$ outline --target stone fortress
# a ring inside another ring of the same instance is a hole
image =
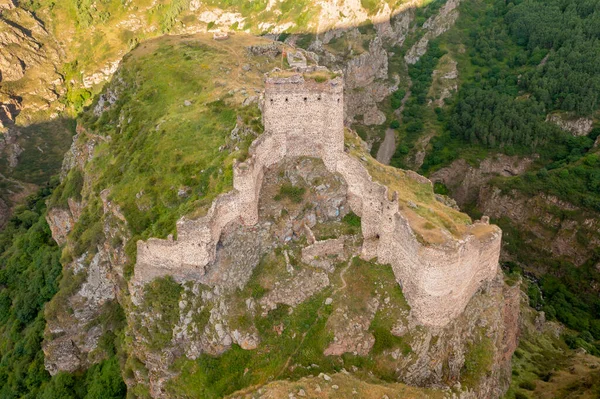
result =
[[[234,164],[233,190],[216,198],[206,215],[196,220],[181,219],[177,225],[177,240],[152,239],[137,242],[137,262],[131,284],[139,287],[157,277],[171,275],[178,281],[201,280],[216,258],[217,246],[225,226],[232,222],[250,226],[257,224],[259,198],[265,170],[286,158],[301,157],[319,157],[330,172],[341,174],[348,187],[348,203],[352,211],[361,217],[363,243],[361,256],[366,259],[377,258],[379,263],[390,264],[417,321],[427,326],[442,327],[461,314],[471,298],[485,281],[493,279],[497,275],[501,238],[501,230],[494,226],[486,226],[488,234],[474,234],[480,222],[468,226],[466,232],[459,238],[449,237],[443,244],[427,244],[418,239],[399,205],[397,193],[389,193],[387,187],[373,180],[362,160],[344,151],[344,119],[343,78],[321,67],[307,67],[289,71],[275,71],[266,77],[262,109],[265,132],[251,145],[248,160]],[[321,73],[320,79],[310,79],[310,74]]]

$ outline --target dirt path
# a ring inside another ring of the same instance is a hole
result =
[[[387,128],[385,133],[385,137],[378,150],[376,158],[380,163],[388,165],[396,149],[395,130],[390,128]]]
[[[388,128],[385,133],[385,137],[378,150],[376,157],[377,161],[383,164],[389,165],[391,159],[395,152],[397,143],[396,142],[395,132],[392,128]],[[412,84],[409,79],[408,89],[405,95],[401,101],[400,107],[393,112],[396,118],[400,123],[402,120],[402,113],[405,107],[405,105],[411,94],[410,88]]]

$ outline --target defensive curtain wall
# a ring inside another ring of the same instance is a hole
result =
[[[131,284],[140,286],[159,276],[172,275],[178,282],[192,279],[201,280],[207,267],[215,258],[217,244],[224,226],[234,221],[250,226],[257,223],[259,196],[265,169],[288,157],[303,156],[321,158],[329,171],[341,174],[348,184],[348,201],[352,211],[361,217],[364,242],[361,256],[367,259],[378,258],[378,262],[391,265],[414,315],[420,323],[431,326],[443,326],[461,313],[470,299],[486,280],[492,279],[497,273],[501,239],[501,230],[491,225],[492,234],[480,237],[468,231],[459,239],[450,239],[442,245],[420,243],[400,209],[396,194],[388,196],[388,188],[373,180],[360,160],[344,152],[343,97],[343,79],[338,76],[320,83],[306,78],[304,74],[316,70],[312,67],[284,77],[271,74],[266,79],[263,106],[263,120],[265,131],[251,146],[248,161],[234,164],[234,191],[218,196],[205,216],[196,220],[181,219],[177,225],[177,241],[151,238],[137,243],[137,262]]]

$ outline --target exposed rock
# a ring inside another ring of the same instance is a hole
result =
[[[432,84],[430,88],[428,96],[434,98],[430,103],[437,107],[444,107],[446,99],[451,97],[458,89],[458,75],[457,62],[448,54],[441,57],[436,68],[432,74]]]
[[[72,341],[70,336],[62,336],[64,337],[57,338],[48,343],[43,347],[45,356],[45,365],[46,369],[51,375],[55,375],[59,372],[62,371],[71,373],[77,371],[81,365],[81,360],[79,356],[79,351],[76,345]]]
[[[405,56],[405,61],[409,64],[415,64],[426,52],[428,47],[429,41],[439,36],[451,28],[458,18],[458,6],[461,0],[448,0],[440,9],[439,13],[429,18],[423,25],[423,27],[426,31],[422,38],[416,43],[412,47]]]
[[[322,272],[315,272],[307,270],[302,270],[296,277],[281,281],[275,282],[275,287],[266,296],[261,299],[260,304],[267,312],[276,308],[278,304],[283,304],[294,307],[303,302],[329,285],[329,280],[326,273]]]
[[[302,262],[321,268],[329,272],[333,271],[334,266],[332,262],[339,260],[344,254],[344,238],[331,239],[322,241],[318,241],[302,249]]]
[[[523,231],[527,232],[527,242],[534,246],[548,251],[553,256],[568,259],[577,265],[581,265],[594,255],[593,248],[600,246],[600,216],[590,211],[585,211],[586,217],[583,221],[578,216],[584,212],[579,208],[558,198],[541,193],[530,197],[515,191],[504,193],[496,187],[484,186],[480,188],[477,203],[478,209],[493,218],[506,217]],[[585,237],[586,241],[584,245],[580,237]]]
[[[385,115],[377,108],[376,104],[380,102],[392,92],[396,88],[387,84],[388,70],[388,55],[383,46],[382,40],[376,37],[369,43],[369,51],[351,59],[347,64],[345,71],[345,92],[346,96],[345,107],[345,118],[349,121],[353,121],[356,115],[363,115],[364,123],[368,125],[373,125],[385,123]]]
[[[88,75],[84,75],[82,79],[84,88],[89,88],[109,80],[117,70],[121,61],[120,57],[119,59],[109,62],[105,66],[101,67],[98,71]]]
[[[289,65],[293,68],[298,67],[303,68],[307,66],[307,62],[306,58],[302,52],[300,51],[293,52],[289,51],[288,53],[287,51],[287,61]]]
[[[14,125],[16,118],[20,111],[22,107],[20,98],[9,96],[7,100],[1,100],[6,102],[0,102],[0,130],[8,127]],[[1,151],[1,145],[0,148]]]
[[[363,356],[368,355],[375,342],[375,337],[368,331],[375,314],[379,307],[379,302],[376,298],[372,298],[366,306],[367,310],[365,313],[353,314],[352,310],[347,308],[338,308],[334,314],[330,318],[328,322],[335,326],[334,331],[334,339],[324,351],[325,356],[340,356],[346,353],[352,353],[356,355]],[[348,312],[352,313],[350,317],[346,316]]]
[[[71,269],[85,269],[81,273],[87,273],[86,277],[79,289],[71,296],[66,299],[66,305],[73,313],[68,312],[64,309],[59,309],[48,318],[43,346],[45,357],[44,361],[47,370],[53,375],[60,371],[72,372],[87,367],[97,361],[96,356],[102,355],[93,353],[98,345],[99,340],[104,331],[105,326],[99,324],[90,328],[91,323],[101,314],[104,305],[108,302],[115,299],[115,292],[114,279],[110,277],[110,266],[106,251],[100,250],[85,267],[87,261],[82,258],[75,262],[81,265],[71,265]]]
[[[522,158],[515,156],[508,156],[501,154],[497,154],[492,157],[484,159],[477,168],[472,166],[462,159],[455,161],[449,166],[433,173],[429,178],[434,182],[441,182],[447,186],[452,193],[452,196],[461,207],[478,199],[480,188],[495,176],[516,176],[524,173],[533,162],[531,158]]]
[[[494,276],[497,269],[501,235],[498,228],[488,225],[476,224],[465,227],[464,238],[460,239],[441,229],[435,245],[423,244],[417,239],[412,226],[400,207],[397,195],[389,194],[387,187],[373,180],[368,171],[358,159],[344,152],[342,96],[342,80],[338,77],[326,82],[306,85],[302,75],[298,73],[287,77],[275,76],[266,80],[267,89],[263,109],[263,119],[266,132],[251,147],[249,160],[234,166],[234,190],[216,198],[206,216],[193,221],[183,219],[178,222],[178,241],[153,239],[138,242],[137,264],[130,286],[140,286],[157,277],[169,275],[180,281],[202,278],[214,260],[224,226],[236,220],[248,227],[256,226],[260,207],[257,200],[264,195],[260,190],[265,169],[285,159],[306,156],[322,159],[327,170],[340,174],[348,187],[349,204],[353,212],[361,216],[362,235],[364,240],[361,256],[367,259],[377,257],[380,262],[391,264],[397,280],[403,282],[404,292],[417,318],[424,324],[442,326],[458,315],[482,282]],[[303,230],[302,225],[292,223],[281,237],[284,242],[292,241],[296,231]],[[405,170],[404,175],[430,187],[431,181],[413,172]],[[334,216],[341,214],[340,207],[333,207]],[[420,267],[423,263],[431,265],[427,270]]]
[[[590,133],[593,127],[593,119],[584,117],[576,118],[571,118],[567,115],[563,115],[558,113],[554,113],[547,116],[546,120],[557,125],[563,130],[570,133],[574,136],[582,136],[586,135]]]
[[[14,4],[13,0],[0,0],[0,12],[6,10],[10,10],[15,8],[15,4]]]
[[[70,210],[62,208],[55,207],[48,210],[46,217],[46,219],[51,230],[53,239],[55,240],[58,245],[63,245],[66,241],[67,236],[74,226],[75,222]]]

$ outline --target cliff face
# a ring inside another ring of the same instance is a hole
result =
[[[600,238],[598,234],[598,218],[595,212],[584,210],[568,202],[543,193],[531,196],[515,190],[506,191],[499,188],[492,180],[497,177],[507,177],[523,175],[533,163],[533,159],[507,156],[499,154],[484,160],[475,168],[463,160],[456,161],[450,166],[437,171],[430,176],[433,182],[443,182],[452,191],[452,196],[461,207],[473,207],[479,211],[496,219],[503,219],[518,229],[525,244],[557,259],[566,259],[578,267],[594,257],[594,247],[600,244]],[[502,257],[506,260],[514,260],[514,255],[509,248],[505,248]]]

